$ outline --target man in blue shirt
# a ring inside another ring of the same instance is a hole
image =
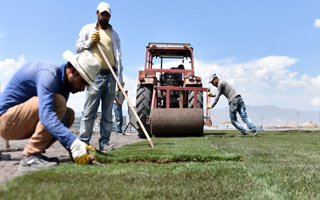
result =
[[[63,56],[68,62],[60,66],[37,62],[29,63],[21,67],[14,75],[0,96],[0,136],[7,140],[17,140],[30,138],[28,143],[23,150],[23,156],[20,162],[19,171],[29,171],[43,169],[57,165],[59,160],[48,158],[41,154],[57,140],[68,150],[70,151],[73,159],[77,164],[87,164],[91,162],[88,152],[89,146],[78,139],[69,129],[73,123],[74,119],[74,111],[70,108],[65,107],[70,93],[76,93],[80,91],[84,91],[86,85],[90,84],[93,87],[95,87],[94,81],[95,77],[100,70],[100,64],[88,50],[76,55],[69,51],[65,51]]]

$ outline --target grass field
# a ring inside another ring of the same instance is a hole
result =
[[[153,138],[156,148],[150,150],[146,141],[127,146],[113,151],[106,156],[96,155],[97,160],[105,165],[78,166],[73,164],[64,164],[49,170],[39,172],[16,178],[0,188],[0,199],[134,199],[266,199],[320,199],[320,158],[319,153],[320,131],[266,131],[256,137],[240,137],[236,131],[213,131],[206,133],[204,137],[186,138]]]

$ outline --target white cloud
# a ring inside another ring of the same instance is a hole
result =
[[[272,82],[277,85],[277,88],[283,88],[287,87],[291,85],[296,85],[294,78],[298,75],[294,72],[290,72],[287,67],[289,67],[298,61],[295,59],[283,56],[269,56],[256,60],[250,61],[246,63],[226,63],[228,64],[220,63],[203,63],[199,60],[196,64],[197,68],[195,69],[201,73],[199,74],[205,74],[204,79],[208,79],[211,73],[212,72],[216,73],[223,78],[227,79],[233,83],[233,84],[248,85],[252,84],[253,82],[268,83]]]
[[[6,88],[5,87],[6,85],[12,76],[17,70],[18,69],[25,63],[25,61],[24,54],[17,59],[17,60],[8,58],[3,61],[0,61],[0,72],[1,70],[0,77],[0,89]]]
[[[318,77],[309,77],[311,78],[305,77],[305,79],[310,79],[311,82],[314,87],[318,88],[319,91],[320,89],[320,75],[316,76]]]
[[[311,100],[312,105],[320,107],[320,96],[318,97],[316,97]]]
[[[315,29],[316,28],[320,28],[320,19],[318,18],[316,20],[315,18],[314,24]]]
[[[76,113],[76,115],[80,115],[81,117],[81,112],[83,111],[85,96],[85,92],[79,92],[75,94],[70,94],[69,97],[69,99],[67,103],[67,106],[73,109]]]
[[[214,72],[222,79],[228,80],[242,95],[244,98],[246,103],[250,105],[275,105],[285,108],[308,109],[306,110],[318,109],[320,105],[316,104],[313,99],[320,95],[320,75],[317,76],[301,75],[291,70],[290,67],[297,63],[297,59],[285,56],[268,56],[259,59],[250,61],[243,63],[234,63],[230,62],[224,63],[204,63],[198,60],[196,62],[196,70],[197,74],[201,74],[203,79],[204,85],[208,87],[207,81],[211,73]],[[217,106],[222,107],[227,105],[223,102],[219,102]],[[216,88],[210,86],[212,91],[216,91]]]
[[[125,84],[124,89],[127,90],[128,90],[128,95],[130,100],[133,105],[134,106],[135,106],[136,100],[136,93],[137,85],[137,81],[136,79],[132,79],[125,75],[124,76],[124,80]],[[138,76],[138,73],[135,75]]]

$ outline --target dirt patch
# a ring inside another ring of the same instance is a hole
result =
[[[10,155],[11,159],[9,160],[0,160],[0,185],[7,181],[17,176],[23,175],[17,171],[21,157],[22,157],[22,151],[24,147],[28,140],[24,140],[12,141],[9,142],[11,151],[6,151],[6,143],[1,137],[0,142],[0,150],[2,153],[2,155]],[[111,135],[110,142],[116,149],[124,145],[131,144],[143,140],[138,137],[136,132],[132,133],[126,132],[126,135],[118,134],[117,135],[114,131]],[[70,162],[69,154],[65,148],[58,142],[56,142],[48,149],[44,155],[51,157],[58,157],[61,162]],[[101,134],[97,133],[94,133],[90,142],[92,146],[98,148],[98,140]]]

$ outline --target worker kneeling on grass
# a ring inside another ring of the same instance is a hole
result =
[[[57,140],[69,151],[75,163],[80,164],[87,164],[91,162],[88,152],[91,147],[79,140],[69,129],[72,125],[74,120],[74,112],[71,108],[65,107],[70,93],[76,93],[80,91],[84,91],[86,85],[90,84],[94,87],[94,82],[95,77],[100,70],[100,65],[93,55],[88,50],[76,55],[69,51],[65,51],[63,56],[68,62],[60,66],[36,62],[26,64],[17,71],[0,96],[0,135],[7,140],[12,140],[29,139],[29,140],[23,151],[23,155],[18,170],[23,171],[30,171],[49,168],[58,164],[59,158],[49,158],[41,154]]]
[[[256,127],[248,116],[246,112],[246,107],[243,100],[241,96],[227,81],[219,79],[216,74],[213,74],[210,79],[209,81],[213,86],[217,87],[217,95],[213,95],[210,91],[207,96],[214,97],[215,97],[214,101],[212,104],[208,103],[207,108],[210,109],[214,107],[217,103],[218,102],[221,95],[223,95],[228,99],[229,105],[229,113],[231,121],[231,122],[234,126],[236,128],[240,131],[242,135],[246,135],[249,133],[253,134],[251,135],[256,135],[257,131]],[[241,125],[237,120],[237,114],[238,112],[243,121],[247,126],[248,130]]]

